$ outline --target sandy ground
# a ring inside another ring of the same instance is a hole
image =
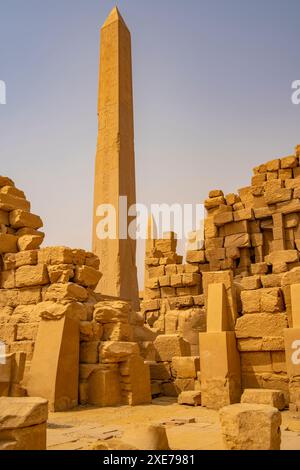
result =
[[[69,412],[59,413],[50,413],[48,424],[47,442],[48,450],[86,450],[92,448],[97,443],[109,443],[108,437],[120,437],[123,429],[133,428],[138,424],[146,425],[176,418],[195,418],[196,423],[190,423],[178,426],[171,425],[166,427],[170,448],[174,450],[219,450],[224,449],[221,436],[218,412],[200,407],[193,407],[178,405],[174,399],[165,398],[153,399],[153,404],[133,407],[125,406],[113,408],[80,407]],[[288,411],[283,411],[282,416],[282,450],[300,450],[300,420],[295,419],[294,415]],[[288,430],[291,427],[293,431]]]

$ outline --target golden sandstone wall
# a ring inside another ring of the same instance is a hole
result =
[[[298,372],[294,370],[288,374],[285,347],[284,330],[288,327],[296,333],[295,314],[300,297],[294,296],[294,316],[292,307],[291,286],[300,282],[299,252],[300,248],[300,146],[296,146],[294,155],[270,161],[254,169],[251,186],[239,189],[237,194],[225,194],[220,190],[211,191],[205,205],[207,212],[205,223],[205,241],[202,249],[186,251],[186,265],[182,265],[180,258],[176,257],[176,243],[173,236],[168,240],[153,241],[152,252],[147,251],[145,260],[146,280],[144,300],[142,307],[146,323],[157,333],[182,332],[180,327],[187,312],[197,308],[199,316],[207,310],[208,286],[212,283],[223,283],[227,293],[227,300],[233,324],[229,329],[234,328],[240,357],[242,388],[270,388],[284,390],[288,402],[290,391],[299,398]],[[196,343],[192,343],[194,354],[199,354]],[[200,320],[195,329],[202,332],[202,325]],[[224,277],[225,272],[232,272],[231,279]]]
[[[0,340],[6,344],[6,365],[0,371],[0,391],[7,395],[23,395],[27,390],[30,395],[48,397],[51,409],[62,410],[75,406],[78,402],[102,405],[135,404],[150,402],[150,391],[149,367],[145,366],[137,343],[133,342],[133,329],[129,322],[135,319],[130,303],[118,300],[104,298],[93,292],[101,277],[99,257],[83,250],[64,247],[38,248],[45,235],[37,230],[43,225],[40,217],[29,213],[30,206],[22,191],[18,190],[9,178],[0,177],[0,212],[1,224],[0,245],[1,261],[0,284]],[[26,353],[26,363],[23,388],[14,386],[15,364],[20,352]]]

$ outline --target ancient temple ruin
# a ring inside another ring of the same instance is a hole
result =
[[[221,189],[211,191],[204,203],[206,210],[204,244],[201,248],[194,241],[196,234],[191,234],[189,247],[183,258],[177,254],[176,233],[168,232],[159,240],[149,235],[146,245],[144,293],[139,307],[134,243],[131,239],[101,240],[97,239],[97,206],[105,203],[113,204],[119,213],[119,196],[127,196],[129,205],[135,202],[134,143],[130,32],[116,7],[102,27],[99,106],[99,132],[96,158],[93,239],[93,252],[60,246],[40,248],[44,238],[42,218],[30,212],[31,206],[23,191],[8,177],[0,176],[0,398],[0,412],[8,406],[13,397],[15,409],[40,410],[40,418],[28,423],[27,418],[20,421],[18,426],[9,418],[0,429],[0,448],[45,448],[46,400],[51,411],[66,411],[81,406],[111,407],[143,405],[158,397],[174,397],[182,405],[193,405],[219,410],[227,448],[280,448],[280,411],[289,408],[300,411],[300,146],[289,156],[272,160],[254,169],[251,185],[225,196]],[[242,415],[253,424],[254,431],[241,429],[240,420]],[[30,437],[29,425],[33,425],[38,439]],[[255,427],[258,422],[263,430],[258,439]]]

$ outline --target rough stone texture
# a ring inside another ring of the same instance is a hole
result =
[[[220,410],[220,417],[223,439],[227,450],[280,450],[281,436],[280,428],[281,422],[281,414],[277,409],[267,405],[253,404],[236,404],[225,407]]]
[[[2,397],[0,400],[0,450],[46,450],[46,424],[48,417],[48,405],[47,401],[40,398],[8,398]]]
[[[197,406],[201,406],[201,392],[199,391],[182,391],[178,397],[178,404],[183,405]]]
[[[279,410],[283,410],[285,407],[285,398],[283,392],[279,390],[275,390],[253,389],[245,389],[242,395],[241,399],[241,403],[258,404],[262,404],[271,406]]]

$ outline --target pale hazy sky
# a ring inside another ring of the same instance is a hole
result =
[[[249,184],[252,168],[263,161],[292,153],[294,146],[300,142],[300,107],[291,103],[291,82],[300,78],[299,31],[300,0],[121,0],[118,6],[132,33],[134,77],[137,189],[138,202],[147,203],[201,203],[211,188],[223,188],[226,193]],[[11,176],[32,202],[32,211],[42,216],[45,226],[47,245],[64,245],[91,249],[93,174],[97,129],[97,102],[99,46],[99,30],[115,2],[108,0],[0,0],[0,79],[7,83],[7,106],[0,105],[0,146],[1,174]],[[143,254],[141,248],[138,259],[141,273]]]

